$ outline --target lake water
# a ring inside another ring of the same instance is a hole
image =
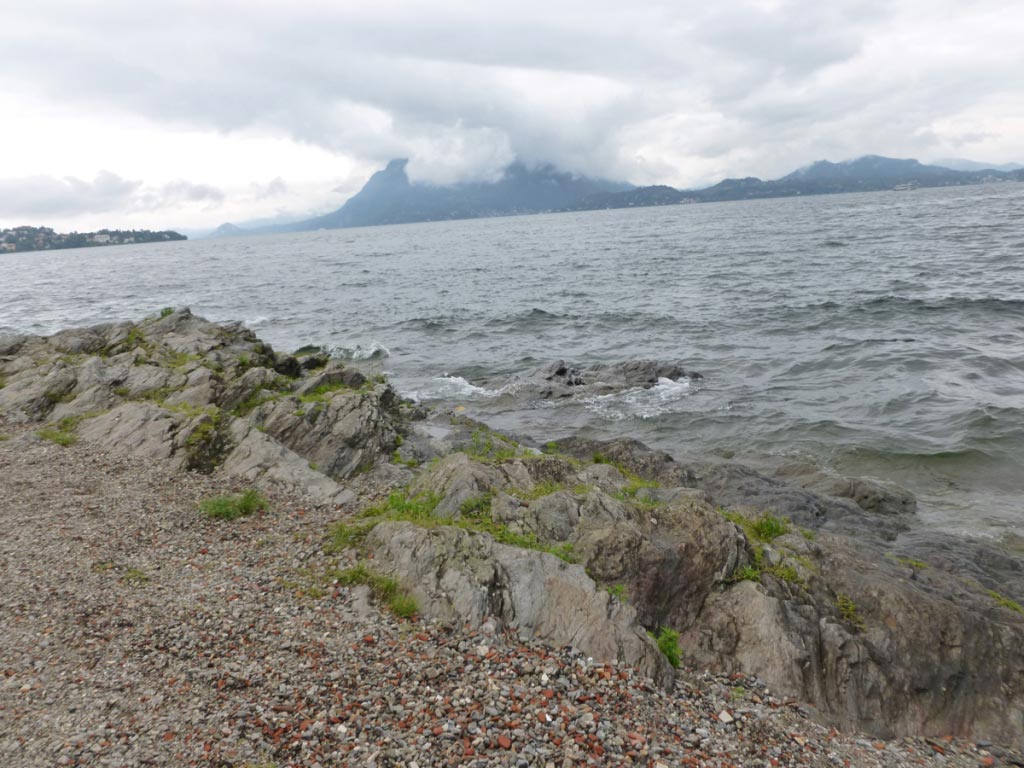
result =
[[[936,525],[977,536],[1024,530],[1024,184],[999,185],[458,221],[249,238],[0,255],[0,332],[51,333],[63,327],[147,316],[166,306],[186,306],[212,320],[242,319],[280,351],[318,342],[390,373],[400,391],[428,402],[462,406],[490,424],[544,441],[576,432],[595,437],[629,435],[684,457],[728,453],[760,467],[795,459],[896,482],[918,493],[922,516]],[[560,358],[579,364],[645,358],[675,361],[706,376],[698,386],[665,385],[605,398],[552,403],[522,401],[483,383]]]

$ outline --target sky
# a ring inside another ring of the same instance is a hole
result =
[[[232,222],[312,215],[336,209],[391,158],[408,156],[411,179],[437,183],[494,178],[514,159],[640,184],[702,187],[729,176],[775,178],[818,159],[843,160],[869,153],[926,160],[955,157],[994,163],[1024,161],[1024,5],[1017,0],[676,0],[664,2],[434,0],[429,3],[332,0],[145,0],[0,0],[0,227],[27,224],[82,231],[106,227],[198,230]]]

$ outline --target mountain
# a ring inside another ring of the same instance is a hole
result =
[[[373,174],[361,190],[335,212],[296,222],[244,228],[231,224],[221,225],[212,236],[231,236],[326,229],[536,213],[640,207],[778,197],[975,184],[1004,181],[1024,181],[1024,170],[954,170],[944,166],[923,164],[913,159],[898,159],[869,155],[843,162],[818,161],[775,180],[765,181],[755,177],[728,179],[701,190],[681,190],[663,185],[637,187],[624,183],[585,177],[562,171],[548,164],[533,169],[518,161],[508,166],[497,181],[438,185],[411,182],[406,171],[407,159],[392,160],[384,169]]]
[[[782,178],[779,182],[797,181],[834,183],[838,181],[857,182],[886,182],[909,180],[919,180],[923,178],[935,178],[949,174],[949,169],[936,166],[924,165],[913,159],[896,159],[873,155],[868,155],[853,160],[836,163],[822,160],[800,169]]]
[[[501,216],[562,210],[591,195],[624,191],[633,188],[629,184],[585,177],[560,171],[550,164],[531,169],[519,161],[509,165],[495,182],[470,182],[448,185],[438,185],[410,182],[406,171],[407,159],[396,159],[374,174],[359,192],[337,210],[325,215],[279,227],[274,231],[302,231],[388,224]]]
[[[209,233],[206,237],[211,238],[222,238],[244,236],[250,232],[234,224],[227,222],[217,227],[213,232]]]
[[[993,170],[1006,172],[1020,170],[1024,169],[1024,165],[1017,163],[1012,163],[996,164],[979,162],[960,158],[947,158],[932,161],[932,164],[953,170],[962,171],[972,171]]]

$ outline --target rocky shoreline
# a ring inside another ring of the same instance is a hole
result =
[[[782,481],[726,461],[684,464],[632,441],[597,444],[577,438],[530,446],[456,414],[429,412],[314,348],[279,355],[241,325],[215,325],[179,309],[142,322],[65,331],[52,337],[0,338],[0,488],[4,525],[2,606],[11,626],[0,646],[0,754],[6,764],[42,765],[583,764],[811,765],[1014,764],[1024,743],[1022,562],[989,542],[961,540],[927,530],[916,521],[912,496],[876,483],[793,468]],[[202,499],[253,488],[268,496],[267,510],[240,521],[213,521],[197,511]],[[602,379],[627,383],[634,374],[656,381],[673,370],[629,362]],[[580,387],[579,372],[562,363],[552,367],[556,387]],[[404,598],[401,621],[385,608],[384,585]]]

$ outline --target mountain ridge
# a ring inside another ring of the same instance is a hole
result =
[[[636,186],[623,182],[591,178],[562,171],[549,164],[529,168],[519,160],[506,167],[498,180],[491,182],[462,182],[443,186],[410,181],[406,170],[408,159],[395,159],[373,174],[360,191],[333,212],[291,223],[244,229],[228,222],[217,228],[210,236],[221,237],[475,218],[550,212],[561,212],[841,193],[941,186],[954,186],[1006,181],[1024,181],[1024,168],[957,170],[912,159],[890,158],[878,155],[867,155],[842,162],[819,160],[772,181],[754,177],[728,178],[704,189],[684,190],[665,185]]]

